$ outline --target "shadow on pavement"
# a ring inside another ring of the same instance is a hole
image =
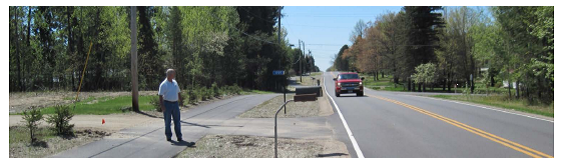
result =
[[[133,111],[136,113],[147,116],[153,118],[161,118],[162,120],[163,117],[153,115],[145,113],[146,112],[138,111]]]
[[[186,124],[191,126],[195,126],[207,128],[210,128],[214,126],[225,127],[244,127],[242,126],[232,126],[216,125],[205,125],[194,123],[192,123],[184,121],[180,121],[181,123]]]
[[[357,95],[351,96],[343,96],[343,95],[342,93],[340,97],[335,97],[338,98],[345,98],[358,97],[360,98],[369,97],[365,95],[363,96],[355,96]]]
[[[170,141],[171,143],[171,145],[180,146],[195,147],[195,142],[179,141],[181,142],[177,141]]]
[[[327,154],[318,154],[317,157],[325,157],[340,156],[347,155],[349,154],[341,153],[331,153]]]

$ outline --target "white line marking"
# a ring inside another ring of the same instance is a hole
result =
[[[348,125],[338,106],[332,97],[330,96],[326,87],[325,77],[323,78],[324,82],[324,86],[326,95],[330,98],[334,105],[345,128],[350,140],[353,145],[355,151],[359,159],[360,158],[365,158],[361,150]]]
[[[541,120],[549,122],[554,123],[554,121],[549,120],[536,117],[522,114],[511,112],[506,111],[492,108],[476,105],[460,102],[456,101],[440,99],[428,97],[413,95],[403,95],[406,96],[411,96],[425,98],[430,99],[443,101],[455,103],[472,106],[481,108],[495,111],[507,113],[517,115],[526,117],[534,119]]]

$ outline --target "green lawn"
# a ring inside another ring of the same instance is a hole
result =
[[[368,87],[368,88],[376,90],[395,91],[407,91],[407,88],[404,88],[404,86],[399,84],[396,85],[396,88],[394,88],[394,84],[392,81],[392,75],[387,75],[383,78],[379,76],[378,80],[374,81],[372,74],[359,74],[366,79],[363,82],[364,86]],[[492,87],[486,88],[485,84],[481,83],[480,81],[476,81],[475,86],[474,93],[477,94],[505,94],[509,93],[507,88]],[[465,90],[464,85],[460,85],[456,88],[452,87],[450,92],[455,93],[463,93]],[[426,87],[426,92],[448,92],[443,90],[441,86],[431,89],[430,87]],[[512,93],[514,93],[515,89],[511,89]],[[385,86],[382,90],[381,86]]]
[[[383,78],[380,76],[379,75],[378,80],[375,81],[373,76],[371,75],[365,74],[361,74],[362,77],[366,77],[365,78],[363,81],[363,85],[368,88],[375,90],[395,91],[406,91],[402,85],[398,84],[395,85],[395,88],[394,85],[394,84],[392,80],[392,76],[388,75],[384,75],[386,76]],[[384,87],[382,90],[382,86]]]
[[[444,95],[432,95],[431,97],[446,99],[452,100],[463,101],[481,104],[491,106],[498,107],[515,110],[530,113],[547,116],[554,117],[554,104],[548,105],[541,105],[543,104],[535,105],[529,105],[526,100],[520,99],[509,99],[505,96],[476,96]]]
[[[85,114],[104,115],[115,113],[123,113],[122,108],[132,107],[132,101],[131,96],[121,96],[113,98],[108,97],[96,98],[97,99],[91,98],[78,102],[75,107],[73,111],[75,115],[81,114]],[[149,103],[151,96],[139,96],[139,106],[140,110],[151,110],[155,108]],[[42,114],[53,114],[55,110],[54,107],[49,107],[42,109]],[[72,109],[74,106],[74,104],[69,105]]]

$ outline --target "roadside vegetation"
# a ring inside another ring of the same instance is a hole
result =
[[[38,127],[35,134],[37,136],[34,143],[30,143],[29,130],[23,126],[11,126],[9,129],[9,158],[39,158],[51,155],[79,146],[98,140],[99,140],[105,136],[109,136],[109,133],[87,129],[74,131],[74,136],[59,136],[56,131],[49,127]]]
[[[272,70],[285,70],[287,76],[295,75],[301,65],[304,72],[319,72],[312,55],[308,55],[302,50],[291,47],[286,37],[287,31],[276,26],[279,14],[283,12],[283,6],[137,6],[137,14],[138,69],[139,90],[157,90],[160,83],[165,77],[165,69],[172,68],[177,70],[176,79],[182,90],[191,90],[200,100],[209,98],[210,94],[198,93],[213,87],[235,86],[246,89],[268,91],[279,90],[285,78],[272,75]],[[131,91],[130,61],[131,36],[130,27],[131,6],[10,6],[9,11],[9,71],[10,92],[49,91],[57,90],[76,91],[81,83],[80,91]],[[90,52],[88,63],[84,71],[86,56]],[[83,82],[79,74],[84,74]],[[297,60],[302,64],[294,64]]]
[[[463,101],[480,104],[503,108],[530,113],[551,117],[554,117],[554,103],[548,105],[544,104],[531,105],[524,99],[510,99],[505,96],[500,95],[486,96],[467,96],[445,95],[432,95],[431,97],[446,99],[451,100]]]
[[[400,12],[391,12],[377,16],[374,21],[366,23],[361,20],[354,26],[350,38],[352,45],[343,45],[334,57],[333,64],[328,70],[362,72],[366,77],[371,76],[373,80],[365,80],[364,84],[369,88],[380,90],[424,92],[453,92],[467,94],[486,94],[504,97],[490,104],[505,103],[525,103],[523,107],[534,108],[552,105],[554,101],[554,6],[506,6],[476,7],[404,6]],[[378,79],[383,74],[389,76]]]

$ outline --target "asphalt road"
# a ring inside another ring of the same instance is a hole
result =
[[[400,93],[376,91],[365,89],[365,96],[358,97],[354,94],[343,94],[339,97],[335,97],[333,75],[338,73],[325,72],[323,76],[327,92],[335,102],[331,105],[336,104],[339,112],[346,123],[344,128],[350,128],[349,139],[347,147],[352,154],[361,157],[390,157],[395,158],[418,157],[436,157],[479,158],[484,157],[488,158],[525,157],[554,157],[554,124],[552,119],[546,118],[531,117],[436,99],[416,96]]]

